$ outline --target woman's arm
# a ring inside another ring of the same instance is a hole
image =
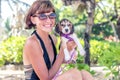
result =
[[[40,79],[41,80],[51,80],[55,75],[59,69],[63,61],[64,57],[64,55],[62,51],[63,51],[62,48],[62,46],[56,60],[54,64],[48,72],[48,70],[45,63],[43,56],[43,52],[41,47],[40,46],[39,42],[33,39],[28,39],[24,47],[24,53],[27,57],[28,55],[29,60],[32,65],[33,68],[35,72],[38,76]]]
[[[57,57],[56,60],[54,64],[49,71],[49,80],[51,80],[56,74],[60,68],[62,63],[63,63],[64,59],[64,55],[63,50],[64,47],[62,43],[61,42],[61,46],[58,54],[57,53]],[[55,45],[57,44],[57,39],[55,35],[51,35],[51,36],[53,40]]]
[[[49,80],[51,80],[56,74],[60,68],[62,63],[63,63],[64,58],[63,49],[61,46],[60,51],[53,66],[52,67],[49,71]]]
[[[30,38],[31,39],[28,39],[24,47],[24,52],[23,50],[24,53],[22,54],[26,54],[24,55],[28,56],[28,58],[30,62],[31,63],[33,68],[35,72],[41,80],[49,80],[49,77],[47,76],[49,76],[47,67],[46,66],[43,56],[43,52],[41,47],[40,46],[39,42],[35,40]]]
[[[62,63],[63,63],[64,57],[63,48],[64,50],[64,44],[61,44],[60,50],[58,55],[54,64],[48,72],[48,70],[45,63],[43,56],[43,52],[41,47],[40,46],[39,42],[33,39],[28,39],[24,47],[24,55],[25,53],[28,57],[30,62],[31,63],[34,70],[38,76],[41,80],[51,80],[55,75],[59,69]]]
[[[74,41],[71,41],[67,42],[67,45],[67,46],[66,45],[65,47],[66,43],[62,42],[61,43],[60,50],[56,60],[53,66],[49,71],[50,75],[50,77],[53,77],[51,78],[49,79],[52,79],[56,74],[58,70],[59,70],[62,63],[64,63],[64,59],[65,55],[64,56],[63,50],[64,48],[65,50],[66,46],[70,52],[74,47],[75,49],[76,45]],[[57,39],[55,39],[54,35],[53,38],[52,36],[53,40],[57,41]],[[56,43],[57,43],[57,42],[56,41]]]

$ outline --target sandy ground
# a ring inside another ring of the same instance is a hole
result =
[[[24,74],[23,70],[20,69],[22,68],[20,68],[16,70],[12,67],[14,66],[9,65],[9,66],[6,70],[2,68],[1,70],[0,68],[0,80],[24,80]],[[113,79],[112,78],[111,76],[107,77],[105,77],[105,74],[109,71],[106,71],[102,70],[106,67],[91,67],[91,70],[94,70],[96,72],[94,76],[95,80],[115,80]]]

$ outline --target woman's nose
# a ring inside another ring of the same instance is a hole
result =
[[[51,19],[47,16],[46,22],[51,22]]]

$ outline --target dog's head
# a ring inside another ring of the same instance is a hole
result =
[[[62,34],[72,34],[74,31],[74,27],[72,23],[72,22],[67,19],[63,19],[56,25],[55,30],[56,32],[61,35]]]

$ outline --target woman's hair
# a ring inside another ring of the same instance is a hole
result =
[[[35,24],[32,23],[30,17],[34,15],[36,13],[40,13],[38,14],[43,13],[51,12],[51,11],[55,12],[55,9],[53,5],[50,0],[36,0],[32,5],[28,11],[27,15],[25,17],[25,21],[26,25],[25,29],[31,29],[33,26],[35,29]]]

